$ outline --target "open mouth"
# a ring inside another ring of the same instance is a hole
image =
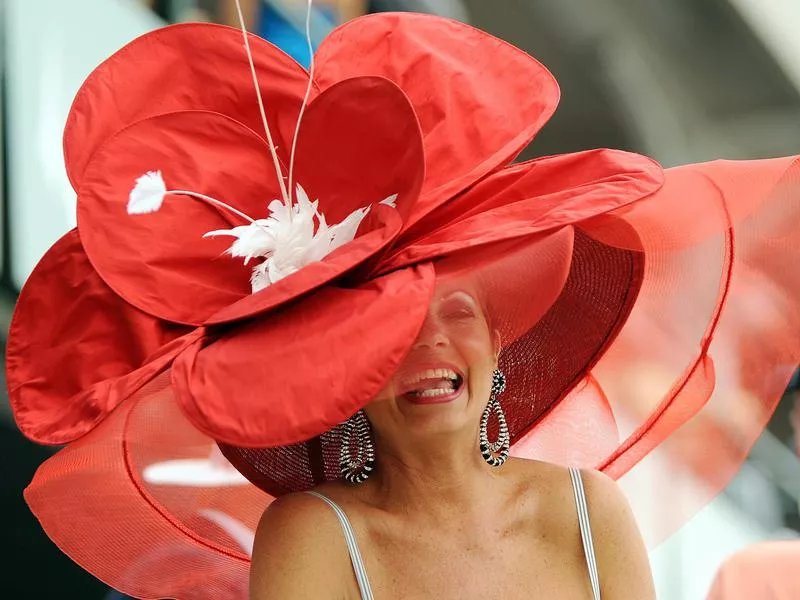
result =
[[[464,383],[464,377],[453,369],[445,368],[440,368],[423,371],[403,381],[400,386],[403,396],[410,401],[418,403],[447,401],[457,396],[462,390]]]

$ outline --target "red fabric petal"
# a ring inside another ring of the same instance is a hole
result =
[[[615,150],[597,150],[549,157],[514,165],[494,173],[420,222],[397,242],[394,254],[380,263],[380,273],[423,260],[427,260],[499,241],[512,239],[557,229],[641,200],[658,190],[664,181],[661,167],[650,158]]]
[[[432,16],[406,13],[385,13],[355,19],[334,30],[323,42],[317,52],[317,82],[323,90],[349,77],[368,75],[383,76],[397,83],[413,104],[423,132],[427,170],[421,202],[416,206],[410,222],[414,222],[497,167],[509,161],[525,147],[555,111],[559,98],[559,87],[552,75],[535,59],[504,41],[462,23]]]
[[[114,294],[92,268],[83,250],[77,231],[73,230],[58,241],[45,255],[32,273],[22,291],[12,320],[7,347],[6,373],[11,405],[19,428],[32,440],[47,444],[63,444],[78,438],[89,430],[124,397],[124,390],[147,378],[145,372],[134,373],[157,349],[188,332],[185,328],[164,322],[138,310]]]
[[[182,354],[172,367],[172,380],[180,406],[195,426],[218,441],[241,446],[278,446],[306,440],[340,423],[374,398],[402,360],[416,337],[426,316],[435,278],[431,266],[421,266],[415,269],[402,270],[352,289],[328,287],[274,315],[266,316],[218,337],[211,333]]]
[[[160,212],[131,216],[127,212],[128,196],[138,177],[151,170],[161,170],[168,189],[198,192],[228,203],[254,218],[266,217],[268,203],[278,196],[273,166],[267,146],[257,135],[240,123],[216,113],[193,111],[159,116],[141,121],[120,132],[96,152],[84,175],[78,198],[78,225],[86,251],[93,265],[107,284],[126,300],[143,311],[166,320],[193,325],[199,324],[224,307],[250,294],[251,266],[223,254],[233,241],[230,237],[202,238],[204,233],[247,223],[227,212],[186,196],[166,196]]]
[[[231,116],[265,137],[262,121],[240,31],[217,25],[195,23],[177,25],[156,30],[136,39],[113,55],[93,71],[77,94],[65,127],[64,148],[67,170],[74,188],[78,190],[82,183],[82,176],[96,150],[116,132],[133,123],[156,115],[185,110],[208,110]],[[250,40],[269,124],[282,157],[287,158],[299,109],[308,79],[306,71],[290,57],[268,42],[251,34]]]
[[[774,195],[780,186],[786,188],[786,182],[799,168],[797,156],[773,159],[746,161],[721,160],[704,163],[679,166],[668,170],[664,186],[645,203],[632,205],[605,216],[598,216],[585,225],[597,239],[634,250],[644,250],[656,244],[661,248],[683,249],[717,235],[755,212]],[[623,231],[630,231],[630,224],[638,231],[636,237],[626,237]],[[787,202],[782,210],[790,215],[794,207]],[[697,198],[695,202],[682,201],[683,198]],[[773,219],[780,219],[780,211]]]
[[[391,81],[377,77],[358,77],[340,82],[326,89],[309,107],[302,122],[297,144],[295,183],[300,183],[312,199],[319,199],[320,209],[330,224],[338,223],[353,211],[375,204],[394,194],[398,195],[396,206],[404,217],[408,216],[421,190],[425,172],[425,160],[420,129],[414,110],[405,94]]]

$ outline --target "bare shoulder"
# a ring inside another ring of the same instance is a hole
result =
[[[525,459],[515,459],[507,463],[512,480],[515,505],[521,508],[526,527],[557,544],[570,553],[569,548],[574,544],[577,519],[574,496],[568,469],[551,463]]]
[[[596,470],[584,469],[581,473],[585,491],[603,598],[610,600],[633,597],[640,598],[644,600],[655,599],[655,592],[647,550],[627,498],[617,483],[605,474]]]
[[[308,494],[290,494],[273,501],[265,511],[259,523],[255,538],[250,576],[250,588],[251,600],[279,598],[307,599],[337,599],[346,596],[350,564],[340,524],[333,510],[320,499]]]
[[[591,469],[581,469],[581,475],[588,504],[591,511],[592,524],[597,528],[606,525],[613,525],[615,521],[621,520],[624,522],[633,521],[633,515],[628,500],[617,483],[607,475],[599,471]]]
[[[648,555],[629,503],[624,493],[615,481],[601,472],[590,469],[580,469],[586,497],[593,542],[601,584],[601,597],[605,600],[636,598],[640,600],[655,600],[655,595]],[[515,474],[524,490],[528,489],[537,493],[525,494],[538,503],[543,521],[538,526],[552,531],[555,536],[559,532],[573,532],[563,537],[565,541],[581,544],[577,531],[578,521],[574,490],[568,469],[555,464],[526,460],[516,460],[514,464]],[[579,547],[579,556],[583,561],[583,548]]]
[[[577,518],[574,490],[568,468],[555,464],[531,460],[518,460],[514,462],[517,475],[523,490],[529,489],[536,492],[535,496],[543,509],[547,511],[549,520],[560,515],[575,523]],[[616,482],[601,472],[589,469],[580,469],[586,496],[593,530],[599,531],[605,528],[618,526],[620,522],[633,524],[633,516],[626,498]]]

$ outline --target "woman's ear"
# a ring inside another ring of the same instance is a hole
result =
[[[495,358],[495,364],[499,364],[499,359],[502,348],[502,340],[501,335],[499,330],[495,329],[492,334],[493,342],[493,350]]]

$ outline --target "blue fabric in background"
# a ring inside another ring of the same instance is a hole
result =
[[[262,2],[259,20],[258,35],[274,44],[291,56],[307,69],[310,64],[310,57],[305,32],[297,29],[272,7],[267,2]],[[334,7],[318,7],[313,10],[330,20],[332,27],[339,23]]]

